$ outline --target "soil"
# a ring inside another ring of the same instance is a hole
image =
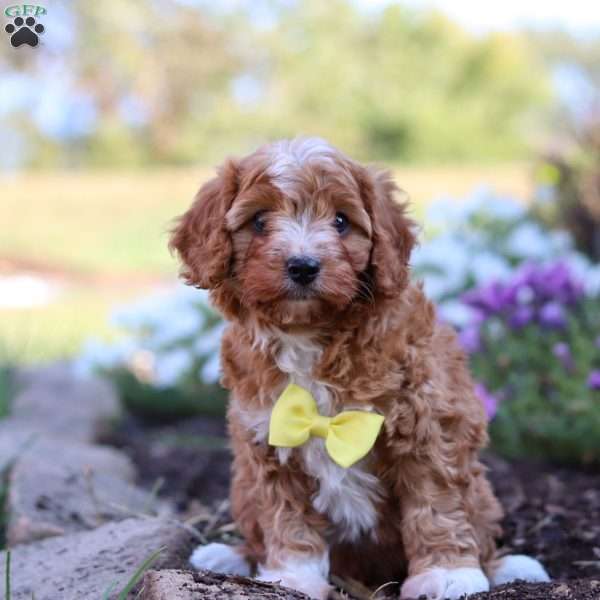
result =
[[[507,551],[536,557],[544,564],[553,580],[553,584],[537,584],[513,583],[471,597],[478,600],[542,600],[567,598],[571,600],[600,600],[600,468],[585,470],[554,465],[529,462],[510,462],[488,453],[483,458],[489,468],[489,476],[506,513],[503,523],[504,535],[500,542]],[[177,424],[165,426],[150,426],[133,417],[128,417],[104,441],[121,448],[128,453],[138,467],[143,484],[156,489],[161,481],[159,495],[174,502],[182,517],[199,529],[201,538],[230,541],[236,534],[228,512],[227,498],[231,457],[227,448],[225,423],[220,418],[200,417]],[[347,582],[336,581],[348,597],[360,599],[366,592]]]

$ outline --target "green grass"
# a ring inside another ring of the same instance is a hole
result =
[[[41,308],[0,310],[0,346],[19,362],[30,362],[61,358],[77,353],[83,340],[91,336],[111,339],[118,333],[108,325],[107,317],[112,308],[144,294],[157,285],[175,279],[177,267],[166,246],[169,223],[188,206],[200,183],[212,173],[212,169],[169,168],[140,172],[115,171],[31,173],[0,177],[2,187],[0,253],[0,273],[30,271],[51,278],[61,286],[62,292],[58,300]],[[528,167],[522,163],[491,166],[399,167],[393,169],[398,183],[413,199],[413,213],[418,218],[422,217],[424,207],[430,199],[441,195],[462,197],[484,181],[503,193],[525,196],[530,192]]]
[[[12,392],[11,371],[9,366],[0,366],[0,420],[8,415]]]
[[[0,207],[0,220],[3,224],[3,231],[0,241],[0,256],[37,266],[53,268],[81,274],[129,275],[133,273],[162,274],[172,271],[173,265],[166,248],[166,234],[170,221],[188,205],[200,181],[207,177],[207,172],[200,170],[166,171],[147,172],[26,173],[15,177],[0,179],[3,191]]]
[[[7,513],[6,509],[7,505],[8,489],[8,481],[10,469],[11,469],[14,462],[10,461],[6,462],[3,458],[4,463],[0,464],[0,550],[4,549],[6,542],[5,534],[7,525]]]
[[[7,349],[11,362],[27,363],[63,358],[77,354],[83,341],[91,336],[98,337],[107,340],[113,339],[119,334],[108,322],[108,316],[113,308],[145,292],[147,288],[135,288],[131,290],[115,290],[92,287],[79,287],[66,291],[60,300],[44,307],[32,309],[14,309],[2,311],[4,318],[0,320],[0,345]]]
[[[150,569],[164,551],[164,547],[160,548],[146,559],[145,559],[118,594],[117,600],[127,600],[129,595],[142,578],[146,571]],[[115,582],[108,587],[103,596],[103,600],[108,600],[113,597],[114,591],[118,583]],[[141,589],[139,594],[135,597],[137,598],[141,595]]]
[[[27,173],[17,176],[0,178],[2,201],[0,205],[0,221],[3,225],[0,241],[0,257],[13,258],[36,264],[95,274],[164,274],[173,272],[173,262],[166,249],[166,231],[172,218],[183,211],[189,204],[200,183],[212,174],[212,169],[158,169],[146,172],[89,172]],[[505,193],[524,194],[529,190],[527,166],[520,163],[494,166],[414,167],[393,169],[399,185],[408,192],[418,205],[438,195],[463,196],[484,180]]]

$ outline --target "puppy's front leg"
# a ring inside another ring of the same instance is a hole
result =
[[[300,469],[281,464],[274,452],[263,445],[254,443],[241,429],[234,414],[230,415],[234,458],[231,496],[233,516],[245,540],[248,556],[258,563],[258,578],[267,581],[279,581],[282,585],[296,589],[320,600],[327,597],[330,587],[328,583],[329,567],[329,549],[324,537],[327,526],[327,520],[313,509],[310,499],[314,491],[311,487],[311,482]]]
[[[432,474],[424,474],[422,465],[417,469],[421,475],[403,486],[401,493],[402,511],[402,534],[405,551],[408,561],[408,577],[401,588],[401,598],[418,598],[423,595],[432,600],[457,599],[464,595],[489,590],[489,582],[481,568],[475,531],[465,511],[465,500],[460,487]]]
[[[264,564],[260,564],[258,570],[258,578],[265,581],[279,581],[282,585],[293,588],[319,600],[326,600],[330,589],[328,581],[329,571],[329,549],[324,539],[311,522],[310,511],[300,510],[284,497],[275,498],[270,497],[271,503],[262,505],[266,507],[260,519],[264,534],[266,557]]]

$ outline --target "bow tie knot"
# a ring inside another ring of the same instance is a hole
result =
[[[318,414],[316,414],[313,418],[312,422],[310,426],[310,434],[313,436],[317,436],[326,439],[328,435],[330,426],[332,419],[328,417]]]
[[[312,436],[324,438],[327,451],[331,458],[342,467],[347,468],[365,456],[373,446],[383,423],[383,416],[365,411],[344,411],[333,417],[319,415],[316,402],[309,391],[294,384],[289,384],[276,402],[271,415],[269,433],[269,444],[278,447],[296,447],[302,445]]]

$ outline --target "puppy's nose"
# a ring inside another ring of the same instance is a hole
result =
[[[320,270],[320,261],[310,256],[296,256],[291,258],[287,262],[287,268],[288,274],[291,280],[301,285],[307,285],[315,280]]]

